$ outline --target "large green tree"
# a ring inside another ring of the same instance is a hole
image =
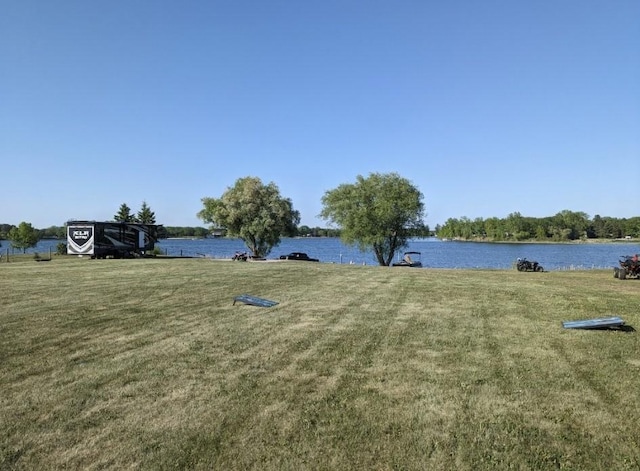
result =
[[[20,249],[25,253],[27,249],[36,246],[40,238],[40,232],[29,223],[25,222],[21,222],[17,227],[13,227],[8,233],[7,236],[11,243],[12,247]]]
[[[220,198],[206,197],[202,199],[204,208],[196,215],[206,223],[211,223],[215,228],[226,228],[228,237],[237,237],[243,240],[254,257],[264,257],[268,255],[273,247],[279,243],[282,236],[294,235],[296,227],[300,220],[299,212],[293,209],[292,201],[281,196],[278,187],[272,182],[265,186],[258,177],[245,177],[237,180],[234,186],[227,189]]]
[[[341,229],[340,237],[347,244],[356,245],[363,251],[372,247],[379,264],[385,266],[390,265],[396,252],[406,247],[412,230],[422,228],[424,208],[422,194],[411,182],[395,173],[384,174],[372,173],[367,178],[358,175],[355,184],[343,184],[325,193],[322,199],[323,208],[321,214],[322,218],[338,225]]]
[[[583,212],[576,212],[568,210],[563,210],[555,215],[553,218],[553,222],[556,227],[563,228],[563,239],[575,240],[585,236],[589,225],[589,216]]]

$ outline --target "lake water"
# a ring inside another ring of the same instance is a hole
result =
[[[620,256],[640,253],[640,244],[634,243],[554,244],[510,244],[443,241],[436,238],[412,239],[407,250],[422,252],[422,265],[427,268],[467,268],[511,269],[518,257],[538,261],[546,270],[599,269],[617,266]],[[305,252],[311,257],[320,259],[321,262],[332,263],[378,265],[372,251],[361,252],[355,247],[346,246],[337,238],[285,238],[266,258],[273,259],[290,252]],[[157,245],[166,255],[220,258],[231,258],[236,251],[246,251],[244,244],[240,239],[214,238],[210,239],[163,239]],[[58,240],[42,240],[35,249],[30,249],[28,253],[38,252],[43,255],[56,251]],[[12,252],[9,241],[1,241],[0,253]]]

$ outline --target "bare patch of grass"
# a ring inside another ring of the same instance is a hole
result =
[[[0,469],[166,469],[603,469],[637,469],[639,463],[638,336],[632,332],[563,330],[562,320],[618,315],[638,327],[639,282],[615,280],[608,271],[532,273],[510,271],[406,270],[349,265],[256,263],[236,264],[203,260],[87,260],[55,258],[49,263],[11,263],[0,265],[0,423]],[[232,303],[234,295],[248,293],[280,302],[268,309]]]

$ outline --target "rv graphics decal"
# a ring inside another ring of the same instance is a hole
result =
[[[67,253],[70,254],[79,254],[78,255],[93,254],[94,242],[94,227],[89,225],[84,226],[68,226],[67,235]]]

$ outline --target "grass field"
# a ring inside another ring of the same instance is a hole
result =
[[[631,326],[640,326],[640,280],[616,280],[610,271],[523,273],[514,271],[409,269],[293,262],[241,263],[205,260],[93,260],[58,257],[44,264],[29,260],[0,264],[0,469],[199,469],[312,470],[631,469],[640,468],[640,339],[635,331],[586,331],[562,329],[560,321],[619,315]],[[280,302],[271,308],[232,304],[233,297],[244,292]]]

